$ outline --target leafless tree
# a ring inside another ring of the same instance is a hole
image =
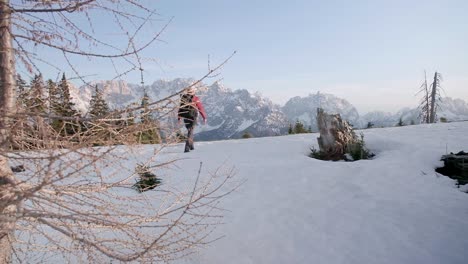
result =
[[[417,94],[422,93],[422,99],[421,99],[419,107],[421,111],[419,115],[423,123],[429,123],[430,117],[430,99],[428,87],[427,83],[427,79],[426,72],[424,72],[424,81],[422,84]]]
[[[427,83],[426,72],[425,73],[425,78],[422,84],[418,93],[422,93],[422,98],[420,102],[419,108],[421,109],[420,116],[423,123],[434,123],[437,119],[437,110],[439,107],[439,102],[441,102],[441,93],[440,95],[441,87],[440,83],[442,79],[441,73],[435,72],[433,81],[429,88]]]
[[[143,73],[143,59],[141,52],[158,40],[168,23],[164,24],[159,31],[153,32],[156,12],[141,0],[0,0],[0,250],[0,263],[17,262],[73,262],[102,263],[112,259],[123,261],[137,260],[150,262],[167,261],[185,256],[211,239],[211,231],[221,221],[222,211],[218,206],[219,200],[236,187],[227,184],[235,172],[226,166],[214,171],[197,170],[192,184],[173,185],[169,183],[144,194],[128,191],[134,181],[136,164],[144,163],[159,173],[165,173],[176,164],[170,156],[162,154],[176,139],[173,129],[159,124],[158,130],[164,131],[164,144],[156,145],[150,155],[135,144],[134,134],[144,129],[154,129],[140,125],[122,125],[133,111],[142,110],[137,107],[112,112],[108,115],[90,118],[64,117],[32,112],[15,106],[15,73],[17,69],[39,73],[42,65],[60,68],[42,55],[37,49],[51,49],[61,54],[77,77],[87,82],[73,62],[76,56],[92,60],[106,60],[116,67],[116,79],[135,71]],[[106,16],[123,37],[120,41],[105,41],[96,33],[94,17]],[[64,135],[48,127],[48,121],[55,119],[71,122],[81,122],[92,125],[92,129],[79,127],[74,135]],[[180,90],[175,94],[151,103],[147,106],[161,118],[172,113]],[[227,61],[223,61],[191,86],[196,86],[205,78],[213,75]],[[10,167],[24,164],[26,171],[14,175]],[[41,134],[27,131],[41,120]],[[97,143],[107,147],[91,148]]]

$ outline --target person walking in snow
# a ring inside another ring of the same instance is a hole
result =
[[[180,106],[178,112],[178,118],[179,124],[182,119],[184,123],[187,130],[187,138],[185,146],[184,152],[189,152],[190,150],[194,150],[194,139],[193,141],[194,133],[194,129],[197,122],[198,113],[200,113],[206,125],[207,121],[207,117],[203,105],[199,99],[195,94],[195,88],[190,87],[181,95]]]

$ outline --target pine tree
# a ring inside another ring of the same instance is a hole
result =
[[[33,143],[30,147],[37,148],[41,148],[46,147],[49,143],[49,137],[50,131],[47,122],[42,115],[46,115],[47,108],[45,92],[45,85],[41,74],[35,75],[30,84],[30,88],[25,97],[25,102],[26,112],[30,113],[29,117],[27,121],[27,128],[31,130],[26,132]]]
[[[26,106],[28,110],[37,114],[41,114],[45,113],[46,109],[46,103],[44,87],[44,82],[41,74],[37,75],[35,75],[30,84],[30,91],[28,94],[27,98],[25,98],[26,102]]]
[[[99,90],[96,84],[94,93],[91,97],[89,104],[89,117],[97,119],[87,124],[87,133],[95,136],[97,142],[93,142],[93,145],[98,146],[103,145],[102,141],[103,142],[109,142],[113,137],[113,135],[108,128],[111,124],[110,122],[97,120],[99,118],[110,117],[110,109],[107,103],[103,98],[103,93]]]
[[[298,120],[297,119],[294,127],[294,133],[297,134],[304,133],[308,133],[308,132],[305,128],[303,123]]]
[[[143,109],[141,112],[141,123],[150,123],[152,120],[150,111],[148,105],[149,107],[149,103],[150,99],[145,89],[141,102],[141,107],[143,107]]]
[[[133,186],[134,189],[141,193],[153,189],[162,183],[162,180],[149,170],[148,166],[140,164],[138,164],[135,170],[138,174],[140,178]]]
[[[11,137],[12,135],[11,148],[19,150],[27,149],[31,147],[30,143],[27,139],[31,137],[31,134],[34,134],[35,132],[31,125],[28,121],[24,116],[18,115],[11,120],[15,123],[14,124],[11,129]],[[25,112],[29,111],[27,104],[30,99],[29,95],[30,91],[29,86],[26,81],[22,78],[20,74],[16,74],[16,96],[17,94],[16,103],[17,111],[21,112]]]
[[[293,128],[291,123],[290,122],[288,130],[288,134],[294,134]]]
[[[95,88],[95,92],[92,96],[90,102],[90,108],[89,115],[92,117],[102,117],[107,115],[110,113],[110,109],[107,103],[103,98],[103,93],[98,90],[98,86],[96,84]]]
[[[49,79],[46,83],[48,94],[49,110],[51,113],[55,113],[55,110],[59,108],[60,102],[60,96],[59,94],[57,85],[53,80]]]
[[[252,134],[246,131],[245,131],[242,136],[242,138],[246,139],[254,137],[252,135]]]
[[[405,126],[405,124],[402,119],[402,117],[400,117],[399,122],[398,121],[397,126]]]
[[[57,87],[58,89],[58,93],[61,98],[60,105],[59,114],[66,117],[71,117],[75,116],[79,113],[74,109],[75,105],[71,100],[72,99],[70,94],[69,85],[64,73],[63,72],[62,78],[60,82]]]
[[[71,100],[68,83],[66,79],[65,74],[63,74],[62,79],[58,85],[51,80],[47,80],[47,86],[49,93],[49,111],[53,118],[51,122],[52,128],[62,136],[70,136],[75,134],[79,131],[82,131],[84,126],[81,122],[69,120],[64,119],[63,117],[78,117],[79,113],[74,108],[74,104]]]
[[[153,118],[151,109],[149,107],[150,97],[145,90],[141,102],[141,106],[143,109],[141,112],[140,120],[141,126],[141,130],[137,134],[137,142],[144,144],[155,144],[161,142],[160,137],[157,121]]]
[[[26,82],[21,76],[20,74],[17,74],[16,78],[17,90],[17,105],[18,107],[23,109],[26,108],[26,104],[29,91],[29,88]]]
[[[49,114],[54,115],[58,115],[58,109],[60,109],[60,97],[57,85],[55,82],[50,79],[47,82],[48,96],[49,110]],[[60,131],[63,125],[61,121],[57,119],[53,119],[51,122],[51,126],[56,132]]]

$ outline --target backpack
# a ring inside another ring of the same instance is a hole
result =
[[[192,120],[196,120],[196,119],[198,115],[198,111],[194,105],[193,103],[193,99],[194,95],[184,94],[181,97],[179,110],[178,112],[178,116],[187,119]]]

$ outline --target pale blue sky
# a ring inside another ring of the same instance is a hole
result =
[[[301,0],[292,1],[262,0],[239,1],[219,0],[161,0],[148,2],[160,13],[162,21],[153,25],[162,26],[172,15],[174,19],[162,36],[164,42],[158,43],[144,54],[158,58],[158,63],[145,65],[146,84],[160,78],[199,77],[206,73],[208,54],[212,65],[222,61],[234,51],[238,52],[223,69],[220,77],[224,85],[233,89],[247,89],[253,92],[258,91],[278,103],[283,103],[293,96],[304,96],[315,92],[331,93],[348,100],[362,112],[373,110],[395,111],[404,106],[415,107],[419,98],[414,97],[423,78],[423,71],[428,70],[428,78],[436,70],[441,72],[444,78],[443,86],[447,96],[462,98],[468,102],[468,0],[403,0],[345,1],[329,0],[325,1]],[[87,65],[85,69],[97,71],[99,80],[108,78],[114,73],[98,65]],[[128,76],[128,81],[138,83],[137,77]]]

